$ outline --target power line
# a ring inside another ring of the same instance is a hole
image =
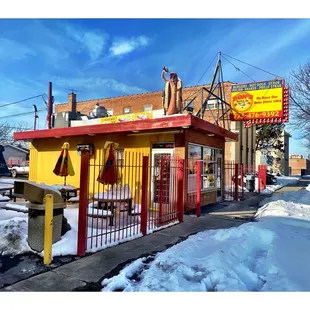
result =
[[[29,127],[22,127],[10,126],[6,126],[5,123],[3,124],[0,124],[0,127],[3,125],[3,128],[13,130],[13,129],[22,130],[27,130],[31,129],[31,127],[27,128]]]
[[[35,96],[31,97],[18,101],[10,103],[5,104],[0,106],[0,108],[3,107],[16,104],[29,100],[40,97],[42,97],[43,101],[44,100],[43,98],[44,94],[42,94]]]
[[[2,116],[1,115],[0,119],[9,118],[20,116],[26,115],[28,114],[32,114],[35,112],[23,112],[25,113],[14,114]],[[38,113],[40,112],[47,111],[47,109],[42,109],[37,111]]]
[[[241,72],[246,76],[249,78],[254,82],[256,82],[256,81],[244,72],[239,68],[236,66],[224,56],[222,55],[223,58],[233,66],[236,70]]]
[[[221,54],[224,55],[235,60],[247,65],[259,70],[274,76],[277,78],[281,78],[280,76],[272,73],[260,68],[245,62],[235,58],[224,53]]]
[[[209,65],[200,78],[194,87],[196,87],[199,83],[203,77],[209,69],[214,61],[218,56],[217,53]],[[196,91],[192,92],[185,100],[184,98],[184,102],[190,98]]]

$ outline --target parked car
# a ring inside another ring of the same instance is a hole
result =
[[[9,169],[13,178],[15,178],[19,176],[28,176],[29,174],[29,163],[25,161],[26,162],[21,162],[20,165],[17,165],[10,168]]]

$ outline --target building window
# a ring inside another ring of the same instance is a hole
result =
[[[218,107],[218,100],[216,99],[209,99],[207,103],[207,109],[214,110],[212,109],[217,109]]]
[[[132,113],[131,112],[131,108],[129,105],[128,107],[124,107],[123,109],[123,113],[126,114]]]
[[[113,109],[111,108],[109,109],[107,109],[108,116],[113,116]]]
[[[143,105],[143,112],[150,112],[154,109],[153,108],[152,104],[145,104],[147,105]]]
[[[188,177],[188,192],[192,192],[196,190],[197,159],[201,161],[201,172],[200,170],[201,178],[201,190],[216,189],[216,154],[221,154],[222,150],[212,148],[204,146],[195,145],[193,144],[189,144],[188,161],[189,176]]]
[[[185,100],[184,103],[184,108],[192,108],[194,109],[195,104],[195,100],[188,99],[190,100]]]
[[[215,149],[214,149],[207,147],[203,147],[203,160],[202,165],[203,163],[202,180],[202,189],[215,188],[215,178],[216,180],[215,173],[216,169],[215,164],[216,163],[215,158]]]

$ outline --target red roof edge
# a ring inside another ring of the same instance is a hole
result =
[[[206,121],[200,119],[192,115],[174,115],[172,116],[164,116],[159,118],[135,121],[131,121],[120,123],[101,124],[84,126],[59,128],[48,129],[32,131],[18,132],[14,132],[14,140],[28,140],[50,138],[54,138],[75,136],[119,133],[124,132],[124,133],[146,131],[155,131],[172,130],[178,128],[188,128],[193,126],[200,130],[200,131],[213,134],[217,136],[224,137],[238,141],[238,135],[235,134],[218,126],[212,124]]]

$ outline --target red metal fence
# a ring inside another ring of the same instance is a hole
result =
[[[127,152],[117,157],[111,162],[106,162],[105,150],[97,150],[92,159],[88,151],[82,151],[81,160],[79,213],[78,234],[78,255],[83,255],[88,251],[93,251],[121,243],[183,221],[184,209],[193,211],[197,216],[201,216],[202,194],[202,173],[196,173],[202,171],[204,162],[200,160],[188,161],[174,157],[170,154],[153,154],[152,160],[143,154]],[[223,170],[219,180],[214,180],[213,187],[217,188],[218,181],[221,186],[224,200],[239,200],[244,198],[246,175],[250,173],[255,175],[255,169],[251,166],[240,165],[226,161],[223,166]],[[115,180],[102,184],[103,180],[100,176],[103,168],[106,171],[110,170],[114,171]],[[261,180],[266,187],[266,166],[260,166],[258,173],[259,178],[258,182],[260,191]]]
[[[224,166],[224,200],[227,201],[231,201],[235,200],[236,201],[240,200],[244,198],[245,182],[245,178],[244,165],[242,164],[236,164],[232,161],[225,161]]]
[[[266,189],[267,183],[267,169],[266,165],[259,165],[258,168],[258,192],[260,193],[262,189]]]
[[[237,164],[232,161],[225,161],[224,168],[225,166],[224,179],[224,190],[225,188],[224,196],[224,200],[231,201],[244,200],[245,192],[249,192],[246,187],[246,182],[247,176],[251,175],[254,176],[254,190],[260,193],[262,189],[265,189],[267,184],[266,179],[266,165],[258,165],[258,173],[255,168],[255,165]]]
[[[142,154],[126,152],[122,158],[115,161],[115,163],[105,165],[105,154],[103,150],[98,150],[93,159],[89,160],[86,154],[84,162],[82,152],[81,179],[81,189],[85,188],[87,192],[84,198],[80,193],[79,212],[78,255],[84,255],[88,251],[124,242],[176,223],[183,220],[183,194],[184,160],[165,154],[158,154],[151,166],[149,157]],[[103,184],[97,181],[102,168],[117,171],[117,184]],[[83,165],[88,167],[84,170]]]

